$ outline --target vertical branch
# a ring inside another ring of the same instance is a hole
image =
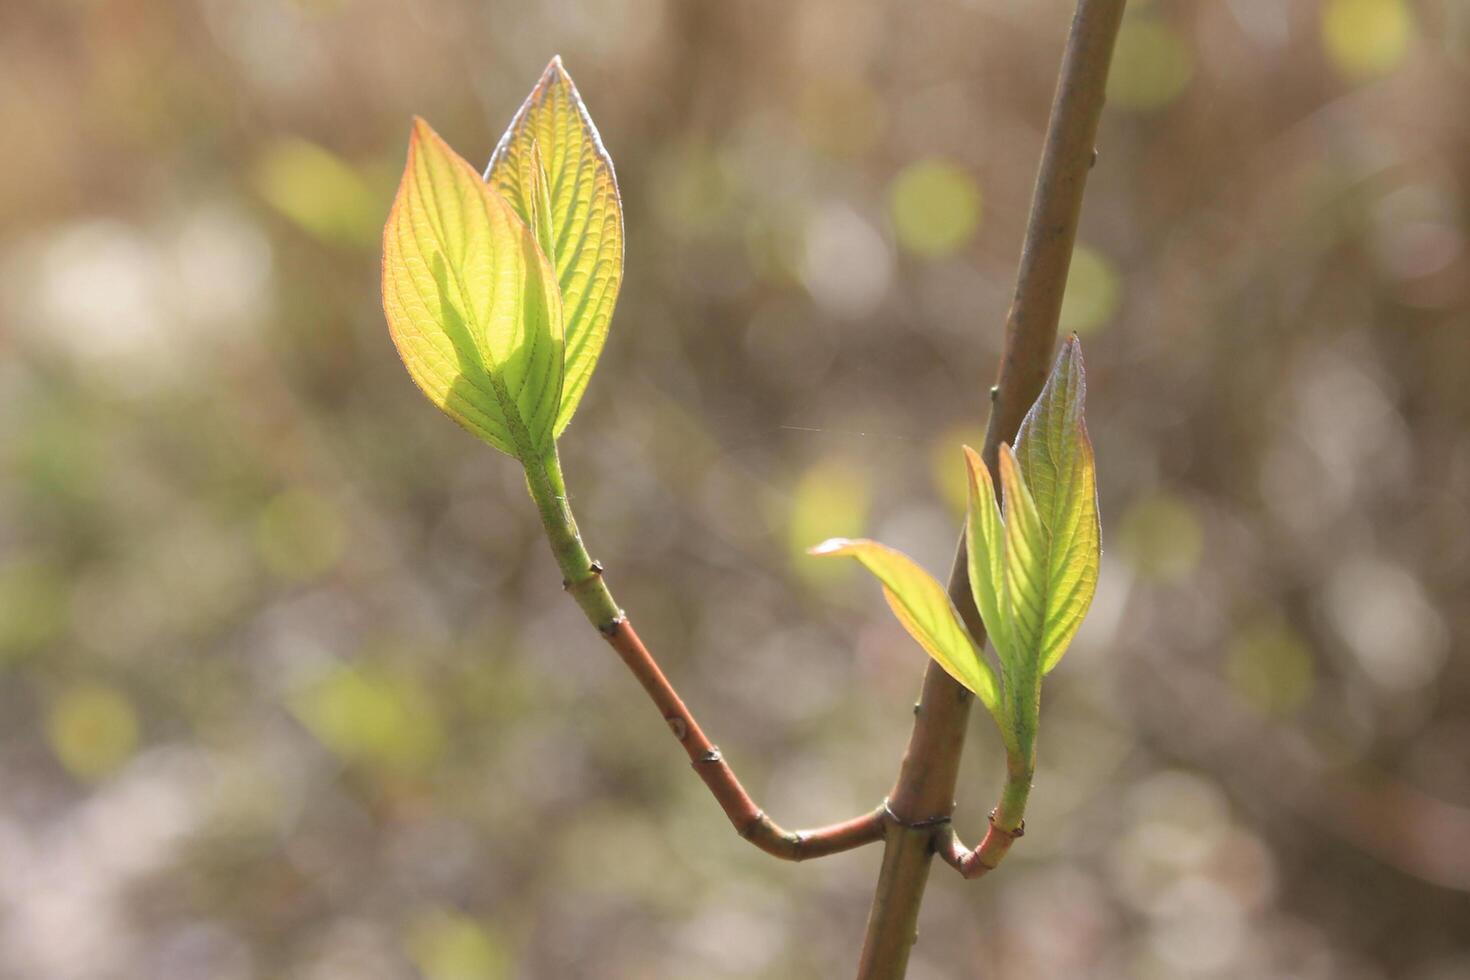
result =
[[[1094,145],[1114,43],[1126,0],[1078,0],[1060,71],[1032,201],[1013,301],[1007,320],[1004,349],[982,456],[994,472],[1000,443],[1013,440],[1024,414],[1041,390],[1049,366],[1088,173],[1094,158]],[[858,973],[859,980],[897,980],[904,975],[916,931],[918,913],[936,844],[948,829],[971,696],[931,660],[927,667],[911,739],[890,797],[884,860],[870,916]],[[984,629],[970,593],[962,533],[949,584],[950,595],[976,639],[983,645]]]

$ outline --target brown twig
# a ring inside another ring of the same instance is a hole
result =
[[[667,725],[685,749],[695,769],[740,835],[762,850],[784,860],[798,861],[852,849],[883,838],[885,813],[882,807],[841,823],[810,830],[787,831],[770,819],[752,800],[716,746],[706,736],[635,631],[605,585],[603,566],[589,557],[570,508],[559,460],[554,451],[545,459],[525,464],[528,488],[538,508],[553,554],[563,575],[563,588],[619,655],[659,709]]]
[[[693,766],[740,835],[765,852],[784,860],[799,861],[850,850],[881,839],[884,832],[884,807],[843,822],[810,830],[785,831],[754,803],[717,747],[712,744],[625,617],[600,630],[642,686],[689,757]]]
[[[1061,304],[1077,230],[1086,178],[1094,160],[1094,145],[1114,43],[1126,0],[1078,0],[1062,63],[1032,201],[1013,302],[1007,319],[1004,349],[982,456],[994,474],[999,443],[1012,441],[1024,414],[1041,390],[1055,344]],[[890,802],[884,861],[870,916],[858,973],[859,980],[896,980],[905,974],[931,858],[936,849],[968,876],[978,876],[1004,856],[1018,832],[995,826],[975,853],[963,848],[949,823],[971,697],[933,661],[927,667],[913,731]],[[962,534],[948,586],[950,595],[976,640],[983,646],[986,633],[970,593]]]

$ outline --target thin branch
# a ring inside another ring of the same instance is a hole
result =
[[[526,465],[528,487],[536,503],[554,555],[564,576],[563,586],[635,676],[685,750],[692,765],[741,837],[765,852],[783,860],[799,861],[846,851],[883,839],[885,830],[883,806],[840,823],[814,829],[787,831],[765,814],[751,798],[718,748],[709,740],[613,598],[604,581],[602,566],[589,558],[569,505],[559,461],[554,453],[538,465]]]
[[[741,837],[767,853],[784,860],[799,861],[849,850],[877,841],[884,836],[884,807],[840,823],[816,829],[785,831],[755,804],[718,748],[712,744],[625,617],[601,631],[658,708],[676,739],[682,744],[694,767]]]
[[[1114,43],[1126,0],[1079,0],[1062,62],[1031,207],[997,385],[992,391],[992,408],[983,455],[994,474],[999,443],[1012,441],[1025,412],[1041,390],[1055,344],[1060,309],[1078,224],[1086,179],[1095,157],[1094,145]],[[934,845],[962,869],[985,867],[1004,855],[1020,828],[1020,817],[999,807],[994,830],[1011,834],[969,853],[963,849],[949,824],[971,697],[933,661],[927,668],[913,732],[890,802],[896,820],[890,824],[882,872],[871,912],[858,974],[859,980],[897,980],[905,973]],[[985,632],[969,588],[962,533],[949,583],[949,594],[979,644],[983,645]],[[1019,790],[1008,777],[1007,794]]]

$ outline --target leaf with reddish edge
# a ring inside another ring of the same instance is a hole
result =
[[[392,339],[409,373],[430,401],[465,428],[495,448],[532,464],[554,447],[554,429],[562,388],[563,340],[561,305],[554,272],[530,231],[510,207],[424,120],[415,118],[403,177],[384,231],[382,277],[383,304]]]

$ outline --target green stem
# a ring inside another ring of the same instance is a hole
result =
[[[1035,766],[1033,759],[1017,759],[1013,757],[1008,759],[1007,778],[994,818],[995,825],[1002,831],[1013,832],[1021,828],[1024,823],[1024,814],[1032,787]]]
[[[541,462],[525,465],[528,487],[539,512],[553,554],[563,576],[563,587],[576,601],[592,624],[606,634],[622,620],[623,615],[603,581],[601,566],[591,559],[583,542],[570,506],[558,455],[554,447]]]

